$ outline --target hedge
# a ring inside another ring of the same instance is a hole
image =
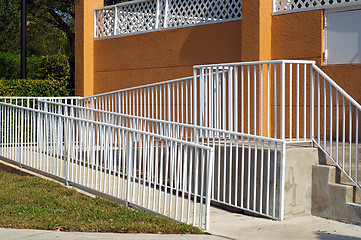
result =
[[[44,56],[40,57],[36,56],[31,56],[27,58],[27,68],[28,72],[27,75],[29,79],[45,79],[70,80],[70,69],[69,60],[66,56],[62,55],[55,55],[53,56]],[[15,79],[19,78],[20,70],[20,55],[8,53],[0,52],[0,78],[9,79]]]
[[[65,80],[57,80],[53,79],[45,80],[12,80],[0,79],[0,96],[12,96],[45,97],[60,97],[69,95],[69,91],[67,90],[67,86],[68,82]]]
[[[41,64],[37,71],[37,78],[40,79],[50,79],[65,80],[69,80],[70,78],[70,67],[68,58],[64,55],[56,55],[52,56],[43,56],[42,59]]]

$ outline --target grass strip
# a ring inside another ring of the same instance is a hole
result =
[[[202,234],[201,229],[185,224],[176,222],[169,219],[151,214],[144,211],[136,211],[118,203],[101,198],[93,198],[80,194],[76,190],[64,188],[61,184],[36,177],[28,176],[22,176],[0,171],[0,228],[35,229],[68,231],[91,232],[141,233],[182,234]]]

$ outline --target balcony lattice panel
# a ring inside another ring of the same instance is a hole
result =
[[[157,1],[148,1],[146,2],[142,2],[138,4],[128,5],[123,6],[117,8],[117,16],[118,16],[117,20],[116,35],[120,34],[124,34],[151,30],[156,28],[157,20]]]
[[[278,13],[282,13],[295,12],[313,10],[320,9],[333,8],[350,6],[355,5],[361,5],[361,0],[274,0],[274,12]]]
[[[95,30],[96,36],[112,36],[114,32],[115,14],[115,13],[114,9],[105,9],[103,10],[99,10],[95,13],[97,14],[96,21],[96,26]]]
[[[189,0],[170,0],[169,3],[168,21],[167,24],[169,27],[173,27],[196,24],[201,23],[216,22],[233,19],[241,19],[242,15],[242,2],[237,0],[219,1],[209,1],[203,0],[199,1]]]
[[[132,1],[108,7],[100,8],[95,10],[96,19],[95,34],[95,38],[114,36],[149,31],[159,29],[163,29],[193,25],[233,20],[237,20],[242,18],[242,1],[240,0],[154,0],[145,0],[143,1]]]

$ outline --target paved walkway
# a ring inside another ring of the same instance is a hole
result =
[[[214,207],[211,216],[210,234],[221,236],[231,239],[260,239],[264,240],[269,239],[275,239],[279,240],[288,239],[311,239],[334,240],[361,240],[361,226],[346,224],[313,216],[298,217],[282,221],[273,221],[268,219],[252,217],[244,215],[221,211],[214,212]]]
[[[135,240],[139,239],[150,240],[164,239],[171,240],[193,240],[191,239],[198,240],[224,240],[225,238],[207,235],[170,235],[148,234],[125,234],[103,233],[78,233],[66,232],[50,231],[28,230],[2,229],[0,229],[0,240],[120,240]]]
[[[251,217],[243,215],[224,212],[223,214],[217,212],[217,216],[213,215],[210,233],[214,235],[169,235],[147,234],[125,234],[103,233],[75,233],[52,231],[26,230],[4,229],[0,229],[0,240],[99,240],[119,240],[117,239],[128,240],[142,239],[149,240],[157,239],[178,240],[193,240],[191,239],[204,240],[247,239],[258,239],[262,240],[275,239],[279,240],[288,239],[310,239],[333,240],[361,240],[361,226],[357,226],[324,219],[312,216],[302,217],[292,219],[281,222]]]

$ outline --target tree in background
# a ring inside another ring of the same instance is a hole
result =
[[[60,24],[57,24],[54,19],[50,14],[50,4],[45,5],[46,2],[42,0],[44,4],[40,7],[39,3],[34,2],[38,0],[27,0],[28,17],[27,25],[28,55],[50,55],[63,54],[70,55],[72,51],[70,46],[74,45],[73,43],[70,45],[74,38],[70,33],[70,32],[74,32],[74,20],[69,19],[68,23],[68,30],[69,38],[64,30],[60,29]],[[19,54],[20,50],[20,0],[0,0],[0,51]],[[56,9],[57,15],[62,15],[61,11]]]
[[[27,0],[27,14],[28,12],[27,26],[28,56],[64,55],[68,56],[70,63],[70,87],[74,88],[74,74],[75,68],[74,64],[75,42],[75,0]],[[14,54],[20,54],[20,12],[21,0],[0,0],[0,52],[4,52]],[[127,1],[129,0],[104,0],[105,6]]]
[[[71,76],[69,82],[72,89],[74,86],[74,62],[75,42],[74,23],[75,11],[74,0],[27,0],[27,49],[27,53],[29,57],[33,56],[66,55],[69,60],[71,69],[70,70]],[[5,59],[8,55],[8,62],[14,62],[16,57],[20,52],[20,12],[21,0],[0,0],[0,51]]]

